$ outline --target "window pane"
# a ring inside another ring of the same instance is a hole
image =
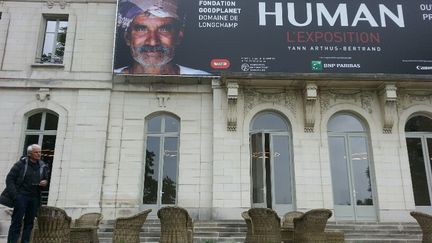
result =
[[[60,21],[59,24],[59,28],[58,32],[60,33],[64,33],[67,32],[68,22],[69,21]]]
[[[56,137],[55,135],[45,135],[43,136],[42,147],[42,160],[46,163],[47,163],[49,170],[49,181],[50,181],[51,177],[52,165],[53,164],[54,152]],[[41,197],[41,201],[42,205],[47,205],[48,201],[49,187],[50,183],[48,183],[47,187],[42,188],[41,193],[42,193]]]
[[[178,132],[179,130],[179,123],[177,119],[173,117],[167,116],[166,115],[165,124],[165,132]]]
[[[271,130],[284,131],[288,131],[288,129],[287,125],[281,117],[275,114],[271,113],[263,113],[265,114],[261,114],[253,121],[252,130]]]
[[[56,137],[55,135],[45,135],[43,136],[42,147],[42,159],[49,164],[52,163],[54,155],[54,152]]]
[[[55,115],[50,113],[46,113],[45,128],[45,130],[57,130],[58,121],[58,117]]]
[[[405,127],[405,131],[410,132],[421,132],[419,131],[426,132],[432,132],[432,119],[422,116],[417,116],[410,119],[409,120],[406,124]]]
[[[406,138],[409,159],[410,169],[413,189],[415,202],[415,206],[429,206],[431,205],[428,186],[427,181],[427,177],[425,167],[422,143],[420,138]]]
[[[63,63],[64,49],[65,48],[66,34],[68,21],[52,20],[47,20],[44,43],[42,52],[41,61],[43,63],[49,62],[52,63]]]
[[[264,174],[263,158],[266,156],[263,150],[262,143],[262,134],[260,133],[258,134],[252,134],[251,137],[252,164],[253,191],[253,203],[264,203],[264,197],[265,193],[264,180],[263,174]]]
[[[348,176],[348,171],[346,154],[346,150],[345,141],[344,137],[335,137],[331,136],[333,137],[329,137],[329,145],[331,168],[334,199],[335,205],[351,205],[350,190]]]
[[[44,43],[43,54],[47,55],[47,56],[51,54],[52,55],[54,43],[55,37],[55,33],[46,33]]]
[[[272,155],[274,159],[274,167],[275,179],[274,177],[275,185],[275,200],[276,204],[292,204],[291,189],[291,180],[290,163],[289,142],[289,136],[272,136],[273,140],[273,151]]]
[[[165,146],[164,153],[164,164],[163,173],[162,200],[162,204],[175,204],[176,200],[176,193],[177,175],[177,171],[178,153],[177,149],[178,145],[178,138],[174,137],[165,137],[164,148]]]
[[[144,189],[143,204],[156,204],[157,202],[158,183],[159,171],[159,163],[160,157],[159,159],[160,149],[160,137],[148,137],[147,140],[146,161],[145,168]]]
[[[358,119],[351,115],[345,114],[340,114],[331,118],[328,124],[328,131],[331,132],[356,132],[365,131],[365,130],[362,124]]]
[[[46,32],[49,33],[54,33],[56,29],[57,21],[53,20],[47,20],[46,27]]]
[[[41,125],[42,113],[38,113],[33,115],[28,118],[27,129],[32,130],[39,130],[41,129]]]
[[[373,205],[372,192],[371,182],[370,177],[370,171],[368,155],[367,150],[367,142],[365,137],[351,137],[350,139],[352,167],[353,171],[354,183],[356,199],[356,205]]]
[[[148,133],[161,133],[161,126],[162,116],[158,116],[153,118],[148,121]]]
[[[33,144],[38,144],[39,136],[40,135],[26,135],[25,138],[23,153],[23,156],[26,156],[27,154],[27,147]]]

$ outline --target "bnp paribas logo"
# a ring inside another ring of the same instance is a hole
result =
[[[321,71],[323,70],[322,63],[321,61],[311,61],[311,67],[312,71]]]

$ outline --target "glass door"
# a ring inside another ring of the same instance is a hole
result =
[[[408,135],[406,139],[408,152],[411,176],[416,210],[428,213],[432,213],[431,194],[432,196],[432,160],[431,162],[432,154],[432,139],[431,135],[422,134],[422,135]]]
[[[367,137],[360,135],[352,135],[347,134],[343,135],[333,135],[329,137],[330,154],[333,190],[335,209],[335,218],[342,220],[369,221],[376,221],[376,210],[374,206],[372,183],[370,172],[370,164],[368,156],[368,148]]]
[[[293,204],[291,157],[289,149],[289,137],[285,134],[256,133],[251,135],[252,167],[252,207],[258,207],[271,208],[278,212],[280,215],[293,210]]]

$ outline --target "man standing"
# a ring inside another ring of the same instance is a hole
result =
[[[182,74],[189,75],[211,75],[204,71],[189,68],[175,64],[173,60],[174,58],[176,49],[183,38],[184,33],[183,28],[184,17],[179,13],[177,0],[123,0],[119,2],[118,30],[125,28],[123,36],[126,44],[129,48],[132,59],[131,65],[114,70],[115,73],[132,74],[177,75]],[[117,53],[118,56],[124,53]],[[123,32],[119,31],[120,35]]]
[[[40,206],[41,187],[46,187],[48,184],[48,166],[41,160],[41,146],[34,144],[27,147],[27,156],[23,157],[17,162],[14,165],[6,177],[6,189],[14,202],[13,206],[14,210],[13,211],[11,223],[8,234],[8,243],[16,243],[20,235],[21,227],[24,221],[24,225],[22,235],[22,243],[28,243],[33,226],[34,219]]]

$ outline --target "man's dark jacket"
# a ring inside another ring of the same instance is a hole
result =
[[[24,182],[24,179],[29,166],[28,163],[30,163],[28,157],[23,157],[18,161],[17,161],[11,169],[6,178],[6,186],[5,190],[1,193],[0,198],[0,203],[8,207],[14,207],[14,202]],[[39,160],[38,162],[39,166],[39,174],[40,180],[48,180],[48,167],[43,161]]]

